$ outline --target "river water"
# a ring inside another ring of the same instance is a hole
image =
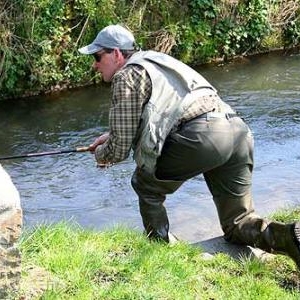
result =
[[[300,54],[286,55],[275,53],[266,55],[257,56],[226,64],[201,66],[196,69],[209,80],[218,90],[223,99],[235,108],[246,121],[253,131],[255,139],[255,165],[253,177],[253,189],[254,201],[257,212],[262,215],[267,215],[278,209],[300,205],[300,66]],[[137,198],[130,185],[131,175],[135,167],[132,158],[107,169],[96,168],[93,155],[89,153],[77,153],[0,161],[2,165],[11,176],[20,193],[24,216],[25,227],[31,227],[41,223],[51,223],[63,220],[71,220],[89,228],[100,230],[120,224],[142,229]],[[90,144],[99,133],[107,129],[110,92],[108,84],[53,95],[13,101],[0,101],[0,156],[16,155],[24,153],[69,149]],[[180,238],[193,242],[211,238],[222,234],[220,229],[216,211],[202,176],[198,176],[188,181],[174,194],[169,196],[166,202],[172,231]]]

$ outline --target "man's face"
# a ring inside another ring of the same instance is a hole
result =
[[[122,55],[119,49],[112,49],[108,51],[103,49],[98,52],[93,54],[95,61],[93,65],[94,69],[98,72],[101,73],[102,77],[105,82],[110,82],[115,73],[122,67],[124,60]],[[120,57],[121,54],[121,59]]]

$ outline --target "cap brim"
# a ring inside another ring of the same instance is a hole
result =
[[[103,49],[103,47],[94,45],[95,44],[91,44],[89,45],[88,45],[77,50],[81,53],[84,54],[93,54]]]

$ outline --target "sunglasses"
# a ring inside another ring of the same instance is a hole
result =
[[[112,49],[103,49],[103,51],[101,52],[94,53],[93,56],[95,60],[97,63],[101,62],[102,55],[105,53],[110,53],[114,50]]]

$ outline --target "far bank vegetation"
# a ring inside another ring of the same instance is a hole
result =
[[[243,56],[278,49],[288,49],[300,46],[300,0],[294,0],[147,0],[101,0],[71,0],[67,1],[55,0],[3,0],[0,7],[0,99],[14,98],[91,84],[100,79],[91,70],[91,59],[78,53],[77,49],[93,40],[100,29],[109,24],[120,23],[132,30],[137,40],[143,49],[152,49],[168,53],[189,64],[201,64],[219,59],[228,60],[236,56]]]

